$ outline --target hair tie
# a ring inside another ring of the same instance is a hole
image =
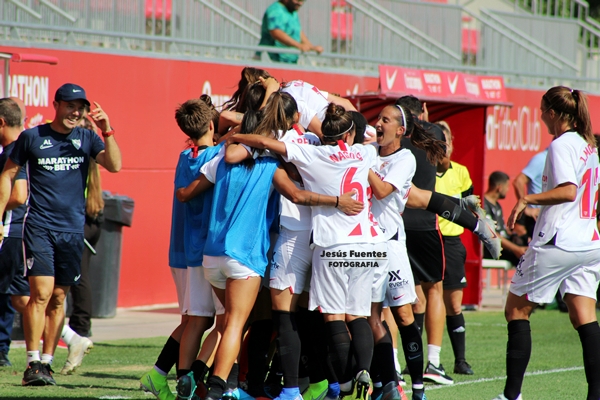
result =
[[[405,113],[403,109],[400,105],[396,104],[395,104],[397,108],[401,111],[402,119],[402,126],[405,127],[406,127],[406,120]]]

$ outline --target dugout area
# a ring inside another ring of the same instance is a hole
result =
[[[485,172],[486,142],[486,125],[488,107],[513,105],[508,102],[502,77],[477,76],[455,72],[414,70],[400,67],[380,66],[380,83],[378,92],[346,96],[368,120],[370,125],[374,125],[381,110],[386,106],[392,104],[400,97],[411,94],[426,103],[430,122],[445,120],[452,130],[454,148],[451,159],[467,167],[473,182],[474,193],[482,198],[487,185]],[[482,300],[483,281],[482,262],[482,245],[478,238],[468,230],[460,236],[467,250],[466,269],[467,286],[464,290],[463,304],[479,306]]]

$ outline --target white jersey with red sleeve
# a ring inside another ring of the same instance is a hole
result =
[[[338,209],[330,206],[312,206],[312,216],[313,241],[317,246],[328,247],[338,244],[363,243],[376,243],[385,241],[383,234],[374,220],[370,211],[370,193],[368,181],[368,171],[375,164],[377,156],[374,146],[357,144],[350,146],[339,140],[337,145],[308,146],[291,143],[286,143],[287,159],[297,167],[301,175],[306,189],[315,192],[333,196],[337,196],[353,190],[357,191],[356,199],[365,203],[365,207],[358,215],[348,216]]]
[[[329,102],[327,101],[328,93],[321,91],[315,86],[300,80],[295,80],[287,83],[280,91],[290,94],[296,101],[300,115],[300,124],[307,129],[312,119],[316,116],[320,121],[324,120],[327,107],[328,107]]]
[[[380,200],[373,197],[372,202],[372,212],[375,219],[379,224],[387,240],[398,234],[398,239],[405,239],[404,225],[401,214],[403,213],[412,184],[412,179],[416,170],[416,159],[410,150],[406,149],[399,149],[398,151],[386,156],[379,156],[376,164],[372,169],[383,181],[392,185],[395,189],[391,194]]]
[[[540,214],[536,223],[532,240],[530,246],[536,247],[541,246],[553,241],[558,248],[568,251],[580,251],[600,248],[600,236],[598,232],[596,221],[596,208],[598,200],[599,164],[597,148],[589,144],[576,132],[566,132],[556,139],[550,145],[542,178],[542,191],[545,192],[567,182],[575,184],[577,188],[577,193],[575,201],[542,207]]]
[[[288,230],[297,231],[310,230],[312,225],[311,222],[311,208],[307,206],[296,205],[281,195],[281,204],[280,225]],[[294,128],[288,131],[278,139],[286,143],[294,143],[302,145],[320,146],[321,142],[318,136],[310,132],[302,132],[296,125]],[[305,189],[302,183],[294,182],[299,189]]]

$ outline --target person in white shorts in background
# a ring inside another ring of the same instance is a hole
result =
[[[538,303],[551,303],[558,289],[567,304],[572,325],[579,333],[583,351],[583,361],[588,387],[588,400],[600,398],[600,330],[596,315],[596,292],[600,278],[600,237],[596,224],[596,211],[600,170],[598,159],[598,152],[593,134],[585,95],[580,91],[561,86],[550,88],[541,98],[541,118],[555,139],[550,145],[543,173],[542,193],[524,195],[514,207],[507,223],[511,229],[529,204],[542,206],[529,247],[517,266],[505,307],[505,314],[508,324],[508,340],[506,358],[507,378],[503,393],[495,399],[521,399],[521,386],[531,353],[532,343],[529,317]]]
[[[323,313],[329,338],[329,351],[334,369],[339,380],[342,394],[353,393],[353,374],[356,381],[354,397],[366,400],[370,386],[369,370],[373,351],[373,336],[366,317],[370,315],[371,289],[375,268],[387,268],[387,251],[383,234],[373,219],[369,209],[365,208],[359,215],[351,217],[330,208],[312,207],[312,220],[314,252],[309,304],[310,309],[318,309]],[[232,140],[257,148],[264,148],[281,155],[297,167],[307,189],[335,196],[354,189],[359,202],[368,201],[368,173],[376,159],[375,147],[352,144],[355,132],[352,116],[340,106],[329,104],[323,126],[323,146],[306,146],[293,143],[283,143],[273,139],[255,135],[233,135]],[[356,367],[352,369],[351,347],[356,361]]]

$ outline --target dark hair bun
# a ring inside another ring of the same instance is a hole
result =
[[[209,107],[214,108],[214,106],[212,102],[211,96],[206,94],[202,94],[200,97],[200,100],[207,104]]]
[[[344,115],[346,111],[345,111],[344,107],[337,105],[333,103],[330,103],[327,108],[326,113],[326,118],[328,118],[332,120],[336,120],[340,118]]]

